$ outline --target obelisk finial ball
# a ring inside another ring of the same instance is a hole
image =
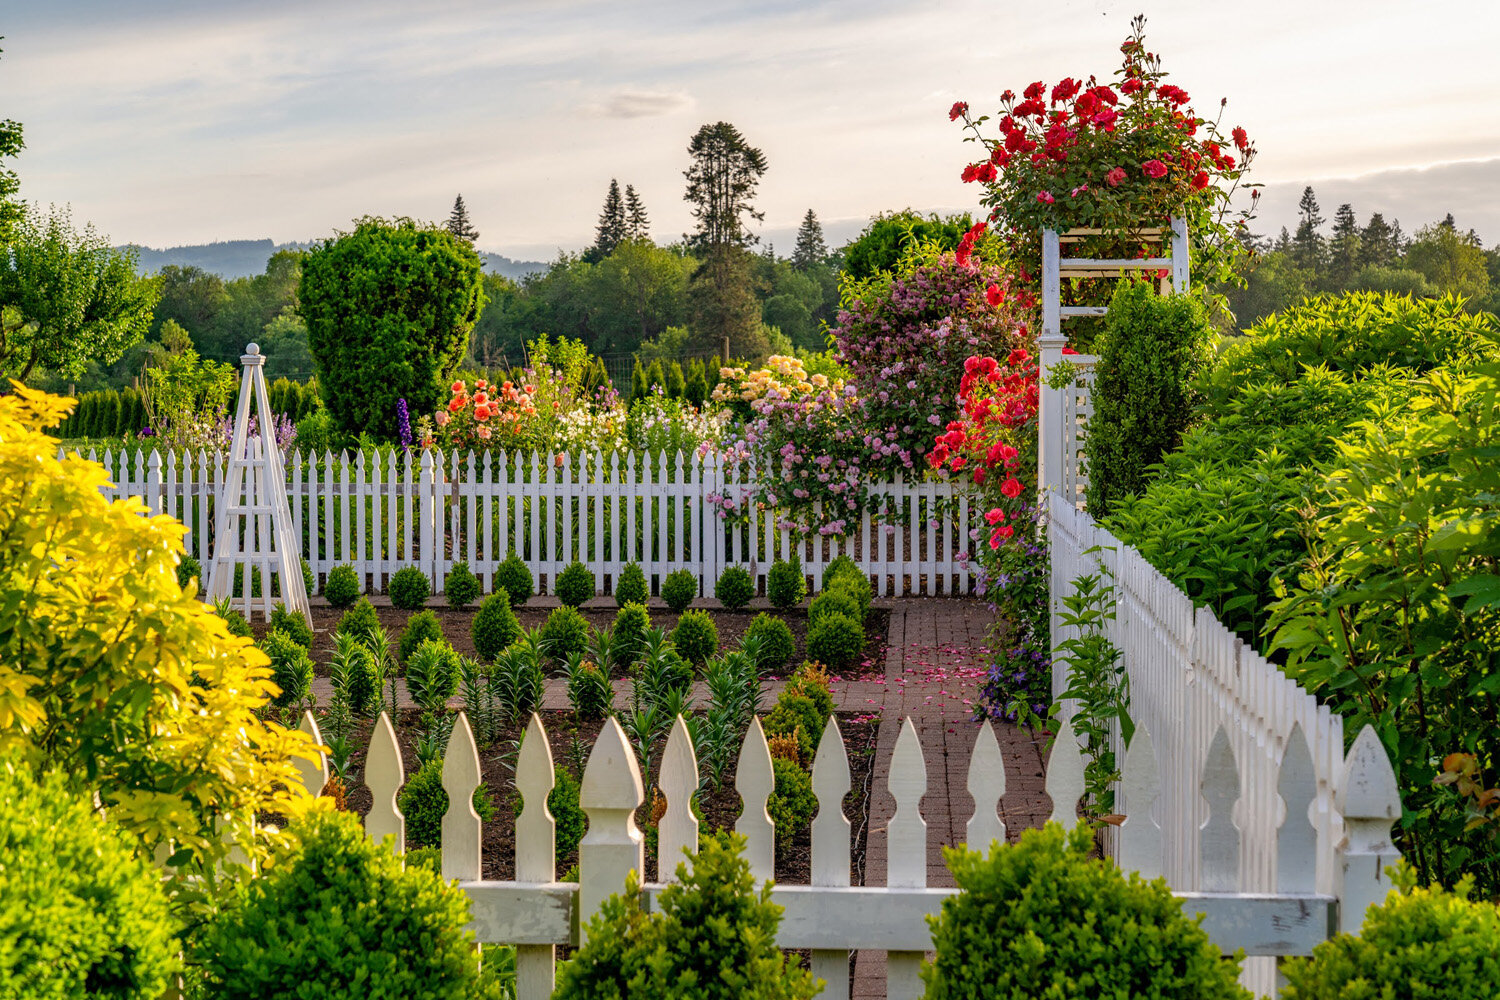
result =
[[[253,343],[248,344],[246,350],[247,354],[252,355],[258,355],[260,351],[258,344],[251,342]]]

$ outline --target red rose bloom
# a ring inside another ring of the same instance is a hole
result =
[[[949,114],[950,122],[958,118],[967,114],[969,106],[966,102],[960,101],[953,104],[950,110]]]
[[[1209,181],[1209,177],[1206,171],[1199,171],[1194,176],[1191,183],[1194,190],[1202,190],[1208,186]]]
[[[1149,177],[1153,179],[1159,179],[1167,174],[1168,168],[1161,160],[1153,159],[1142,164],[1143,172]]]
[[[1048,204],[1052,204],[1055,202],[1055,198],[1049,191],[1041,191],[1036,196],[1036,200],[1041,203]]]
[[[1046,92],[1046,87],[1043,81],[1037,81],[1026,87],[1024,93],[1024,97],[1029,100],[1040,99]]]
[[[1247,150],[1249,142],[1246,131],[1241,127],[1237,127],[1232,130],[1233,140],[1236,146],[1242,151]]]
[[[1022,484],[1012,476],[1004,482],[1001,487],[1002,494],[1009,498],[1013,499],[1019,496],[1022,491]]]
[[[986,290],[986,299],[989,305],[993,307],[998,306],[1004,301],[1005,295],[1003,291],[995,284],[990,284]]]
[[[1116,187],[1126,179],[1126,172],[1123,168],[1115,167],[1108,171],[1105,177],[1106,182],[1112,187]]]

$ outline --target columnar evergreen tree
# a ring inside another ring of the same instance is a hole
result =
[[[799,271],[805,271],[823,261],[827,255],[827,248],[824,238],[822,227],[813,209],[809,208],[798,231],[791,261],[792,266]]]
[[[462,197],[460,193],[456,198],[452,211],[446,225],[449,231],[459,238],[467,240],[472,245],[477,239],[479,234],[472,224]]]
[[[649,240],[649,220],[643,203],[632,185],[627,184],[625,194],[625,204],[626,228],[629,240]]]
[[[1312,187],[1307,185],[1299,202],[1300,221],[1292,240],[1292,256],[1297,266],[1316,271],[1324,260],[1324,239],[1319,231],[1324,221]]]
[[[584,255],[586,260],[596,263],[608,257],[620,243],[629,238],[628,223],[617,179],[612,178],[596,230],[596,239],[594,244]]]
[[[1382,213],[1376,211],[1370,218],[1360,235],[1361,242],[1359,263],[1363,266],[1373,266],[1390,267],[1395,265],[1399,252],[1394,241],[1394,230],[1384,219]]]
[[[1345,203],[1337,209],[1330,243],[1328,249],[1328,265],[1326,283],[1331,289],[1342,290],[1347,286],[1358,267],[1362,244],[1360,232],[1351,204]]]
[[[702,126],[693,137],[688,148],[694,163],[684,174],[689,184],[683,199],[693,204],[692,214],[697,223],[695,232],[686,236],[689,244],[697,249],[710,251],[723,246],[743,247],[755,241],[755,237],[743,228],[741,215],[760,220],[765,213],[755,211],[752,202],[760,177],[767,170],[767,161],[762,151],[749,145],[745,138],[731,123],[722,122]]]

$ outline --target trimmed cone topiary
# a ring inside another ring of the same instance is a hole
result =
[[[512,607],[522,607],[535,593],[533,576],[530,570],[522,559],[512,550],[496,570],[495,585],[497,589],[504,589],[509,596],[509,602]]]
[[[491,659],[514,642],[521,635],[521,626],[511,607],[508,591],[498,587],[483,602],[471,625],[471,637],[477,654],[484,659]]]
[[[639,564],[632,562],[624,567],[614,585],[614,595],[617,605],[622,608],[632,603],[644,606],[648,602],[649,592],[643,572]]]

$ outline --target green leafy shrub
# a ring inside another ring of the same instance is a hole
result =
[[[362,597],[352,606],[342,614],[336,631],[354,636],[367,644],[374,640],[376,634],[381,628],[377,611],[367,597]]]
[[[455,1000],[472,995],[478,979],[466,895],[420,865],[407,867],[387,849],[367,839],[356,815],[343,812],[316,812],[291,826],[299,844],[257,877],[242,884],[236,900],[202,934],[197,954],[210,976],[205,993],[212,1000],[282,997],[349,997],[356,983],[378,995],[426,1000]]]
[[[462,670],[460,657],[445,640],[428,638],[421,641],[411,653],[406,662],[406,684],[413,700],[426,713],[436,715],[443,711],[448,700],[457,692]]]
[[[191,556],[184,555],[178,565],[177,570],[177,580],[180,587],[186,589],[189,580],[198,579],[198,592],[202,593],[204,583],[201,565],[197,559]]]
[[[281,691],[274,699],[274,705],[284,708],[300,704],[307,698],[314,674],[314,666],[305,649],[285,632],[272,628],[259,643],[259,647],[271,661],[272,679]]]
[[[608,673],[597,664],[579,654],[568,659],[566,670],[569,701],[578,717],[585,720],[601,720],[608,714],[613,704],[613,690]]]
[[[457,608],[466,607],[478,598],[482,590],[480,582],[472,572],[466,562],[461,561],[454,564],[446,575],[444,583],[445,594],[450,606]]]
[[[841,554],[827,564],[824,569],[820,581],[820,588],[824,590],[828,589],[836,578],[845,576],[858,577],[862,576],[857,565],[850,556]]]
[[[360,583],[359,576],[351,565],[336,566],[328,573],[323,593],[324,597],[333,608],[344,608],[353,604],[359,597]]]
[[[586,620],[574,607],[563,606],[552,611],[541,629],[540,651],[555,662],[564,662],[570,655],[583,653],[587,648],[591,631]]]
[[[410,615],[398,643],[398,655],[403,663],[407,662],[413,652],[424,642],[431,640],[442,642],[445,638],[437,615],[431,610],[423,610]]]
[[[409,848],[403,855],[405,864],[408,868],[415,867],[429,871],[436,875],[441,875],[441,849],[434,847]]]
[[[714,595],[726,609],[736,610],[747,605],[754,596],[756,585],[747,570],[738,566],[730,566],[725,569],[716,583]]]
[[[864,616],[858,600],[846,587],[836,585],[833,589],[826,589],[813,598],[809,604],[808,613],[809,626],[829,614],[841,614],[856,622],[863,620]]]
[[[476,652],[485,659],[492,659],[509,646],[521,635],[521,626],[511,606],[509,592],[504,588],[498,586],[483,602],[471,625],[471,636]]]
[[[300,558],[300,567],[304,589],[304,595],[311,596],[314,592],[316,588],[316,579],[309,563],[305,558]]]
[[[745,639],[754,639],[759,643],[758,668],[762,671],[778,672],[795,655],[796,649],[795,641],[789,625],[782,619],[764,611],[754,618],[745,634]]]
[[[1110,862],[1093,858],[1093,832],[1084,824],[1067,831],[1053,822],[1043,828],[1023,831],[1019,843],[992,845],[988,856],[962,849],[943,850],[961,893],[944,900],[938,917],[929,917],[937,959],[921,969],[928,1000],[1031,1000],[1036,997],[1136,997],[1160,1000],[1249,1000],[1250,994],[1237,985],[1237,963],[1226,962],[1195,919],[1188,918],[1162,879],[1148,882],[1136,874],[1124,875]]]
[[[406,782],[398,796],[398,806],[405,820],[406,842],[409,848],[440,848],[442,820],[448,809],[449,797],[442,783],[442,760],[435,760],[424,765]],[[492,821],[497,813],[482,783],[475,789],[472,799],[474,810],[484,822]]]
[[[686,609],[697,596],[698,586],[695,576],[688,569],[680,569],[667,575],[661,584],[660,596],[670,609],[679,613]]]
[[[775,827],[775,844],[778,855],[785,856],[790,850],[799,832],[807,828],[816,812],[818,804],[812,788],[811,776],[798,762],[779,757],[772,760],[775,782],[774,789],[767,802],[767,808]]]
[[[273,608],[269,621],[269,627],[286,633],[305,650],[310,650],[314,639],[314,634],[305,617],[301,611],[289,611],[283,603],[279,602]]]
[[[639,564],[632,562],[624,567],[614,585],[614,596],[618,607],[623,608],[628,604],[646,605],[649,598],[649,594],[644,574]]]
[[[809,698],[817,710],[819,722],[817,734],[821,734],[823,726],[834,711],[834,704],[829,685],[829,677],[818,664],[806,660],[793,673],[783,691],[783,696],[798,695]]]
[[[1494,319],[1465,309],[1460,298],[1420,299],[1380,293],[1353,293],[1311,299],[1261,319],[1244,337],[1226,349],[1216,365],[1199,380],[1199,388],[1216,407],[1241,394],[1248,386],[1299,381],[1307,368],[1324,368],[1353,375],[1384,365],[1405,369],[1420,375],[1437,367],[1460,366],[1497,357]]]
[[[159,1000],[179,969],[177,930],[158,872],[135,854],[135,845],[56,774],[36,779],[26,765],[13,762],[0,768],[0,886],[0,996],[23,998],[97,997],[124,1000]]]
[[[1500,908],[1495,903],[1470,901],[1471,882],[1463,882],[1456,893],[1412,887],[1408,876],[1404,892],[1392,892],[1383,905],[1368,909],[1359,935],[1341,934],[1316,946],[1310,958],[1291,959],[1282,966],[1288,983],[1279,995],[1286,1000],[1331,1000],[1418,996],[1432,1000],[1457,1000],[1500,996]]]
[[[859,604],[859,614],[856,620],[863,621],[867,615],[873,598],[873,588],[867,575],[860,571],[854,563],[845,556],[841,556],[831,564],[832,572],[825,572],[823,585],[824,591],[840,591],[853,598]]]
[[[588,922],[585,943],[570,961],[559,968],[555,1000],[617,1000],[624,997],[687,998],[733,997],[737,1000],[806,1000],[819,988],[808,972],[790,965],[774,944],[781,908],[771,902],[769,884],[757,891],[747,863],[741,856],[745,839],[732,833],[705,838],[691,865],[679,864],[677,882],[664,887],[650,914],[645,913],[638,877],[632,872],[622,895],[611,896]]]
[[[496,570],[495,585],[497,589],[502,588],[510,595],[510,602],[513,607],[523,606],[535,594],[534,581],[531,571],[517,553],[512,551]]]
[[[382,679],[377,672],[377,665],[369,649],[352,635],[337,632],[334,636],[334,654],[330,663],[330,675],[336,692],[341,691],[348,702],[350,711],[357,715],[363,715],[368,711],[379,693],[378,688]]]
[[[555,595],[566,606],[577,608],[595,595],[595,579],[593,573],[580,561],[574,561],[559,574],[555,582]]]
[[[648,610],[643,603],[628,603],[621,606],[616,616],[613,627],[615,643],[618,648],[617,656],[622,664],[629,666],[638,659],[643,649],[647,631],[652,627]]]
[[[807,653],[810,658],[835,671],[843,670],[857,662],[862,653],[865,642],[864,629],[860,624],[846,615],[835,612],[826,615],[815,622],[810,622],[807,634]]]
[[[249,623],[240,611],[232,606],[232,598],[225,597],[215,603],[215,613],[223,619],[230,634],[238,637],[253,638],[253,631]]]
[[[795,559],[789,560],[776,560],[767,574],[767,598],[773,607],[783,611],[799,605],[806,596],[806,582],[799,560]]]
[[[430,594],[430,583],[425,573],[415,567],[406,567],[396,572],[391,578],[388,585],[388,593],[393,607],[404,610],[414,610],[422,607]]]
[[[700,664],[718,652],[718,632],[709,612],[698,610],[687,610],[682,613],[670,637],[674,646],[681,655],[693,664]]]
[[[1145,280],[1120,282],[1112,298],[1099,341],[1093,393],[1094,411],[1088,422],[1089,510],[1096,517],[1106,516],[1120,497],[1140,493],[1149,477],[1148,469],[1174,448],[1191,419],[1193,399],[1189,384],[1207,364],[1213,335],[1203,303],[1197,296],[1159,296]]]

